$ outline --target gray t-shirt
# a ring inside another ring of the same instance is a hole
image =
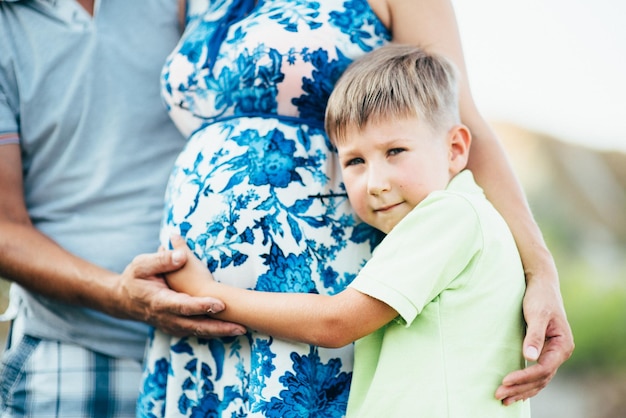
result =
[[[160,96],[160,72],[167,55],[174,47],[179,37],[176,0],[116,0],[96,1],[95,17],[91,18],[74,0],[0,1],[0,145],[19,141],[22,150],[25,198],[30,216],[36,227],[72,253],[115,272],[121,272],[136,254],[156,251],[166,182],[175,158],[185,141],[169,119]],[[18,287],[12,291],[12,304],[19,300],[28,317],[25,333],[36,336],[75,342],[105,354],[142,359],[147,331],[147,325],[112,318],[91,310],[73,307],[36,295]]]

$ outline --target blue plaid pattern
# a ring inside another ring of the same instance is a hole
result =
[[[113,358],[72,344],[46,340],[19,334],[13,326],[12,334],[9,339],[9,346],[3,354],[0,369],[0,418],[35,417],[40,418],[57,417],[67,418],[76,417],[111,418],[136,417],[136,405],[142,369],[140,363],[135,360]]]

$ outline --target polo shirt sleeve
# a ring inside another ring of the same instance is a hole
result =
[[[18,132],[17,113],[13,106],[11,106],[10,94],[7,83],[1,68],[0,69],[0,145],[14,143],[18,143]]]
[[[426,198],[391,231],[376,249],[371,260],[366,264],[350,287],[384,302],[396,310],[408,326],[429,302],[440,296],[443,291],[464,285],[460,277],[468,277],[467,270],[475,257],[479,257],[482,246],[483,237],[478,217],[471,203],[460,195],[443,191],[433,193]]]

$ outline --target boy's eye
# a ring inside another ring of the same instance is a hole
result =
[[[356,158],[353,158],[347,161],[346,161],[345,165],[346,167],[349,166],[361,164],[365,163],[363,162],[365,161],[361,158],[360,157]]]
[[[392,156],[403,152],[406,150],[403,148],[393,148],[388,151],[388,155]]]

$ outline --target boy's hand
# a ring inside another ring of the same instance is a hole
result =
[[[210,296],[210,292],[209,288],[210,284],[215,281],[211,273],[201,260],[197,258],[180,235],[171,235],[170,241],[174,250],[181,251],[185,254],[187,261],[181,269],[167,274],[166,279],[167,284],[174,290],[194,296]]]

